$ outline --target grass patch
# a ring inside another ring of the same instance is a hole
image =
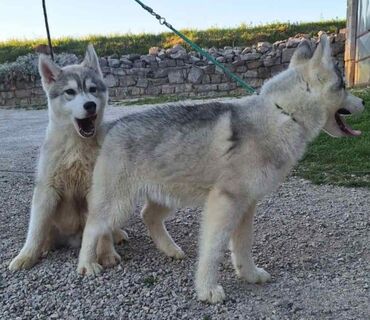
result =
[[[332,20],[328,21],[299,23],[275,23],[257,26],[248,26],[243,24],[235,28],[212,28],[205,30],[197,30],[193,29],[181,30],[185,35],[202,47],[209,48],[209,47],[240,46],[246,46],[254,44],[260,41],[267,41],[272,42],[285,39],[298,33],[304,33],[312,36],[317,34],[319,31],[334,32],[341,28],[345,28],[345,20]],[[150,47],[156,46],[165,48],[169,48],[176,44],[181,44],[187,47],[180,38],[171,32],[166,32],[158,34],[115,34],[107,36],[97,35],[93,35],[81,38],[73,38],[67,37],[63,38],[53,39],[53,46],[56,53],[67,52],[82,56],[86,49],[88,42],[93,44],[99,56],[107,56],[115,54],[119,55],[131,53],[147,54]],[[36,39],[34,40],[11,40],[0,43],[0,63],[15,61],[17,57],[33,52],[35,47],[40,44],[47,44],[46,39]]]
[[[357,138],[333,138],[323,133],[309,146],[308,151],[300,163],[295,172],[296,175],[308,179],[317,184],[330,184],[355,187],[370,187],[370,89],[360,90],[354,91],[354,93],[365,100],[366,105],[364,113],[358,117],[353,119],[347,120],[353,127],[362,131],[362,135]]]
[[[143,283],[147,286],[149,287],[155,285],[155,284],[157,281],[157,279],[153,276],[149,276],[145,278],[144,277]]]

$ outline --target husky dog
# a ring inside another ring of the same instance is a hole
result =
[[[66,244],[73,244],[77,245],[81,238],[87,215],[87,197],[90,191],[93,169],[99,148],[98,139],[100,132],[104,109],[107,104],[108,96],[107,88],[104,83],[97,56],[91,44],[87,50],[84,61],[79,65],[72,65],[60,68],[45,55],[41,55],[39,61],[39,70],[42,80],[42,84],[48,98],[48,106],[49,120],[45,140],[41,149],[33,198],[27,240],[18,256],[14,258],[9,267],[12,270],[30,268],[35,264],[42,253],[57,245]],[[98,255],[101,263],[108,265],[115,263],[118,258],[111,250],[110,235],[99,239]],[[126,234],[120,230],[114,230],[116,241],[126,238]]]
[[[105,137],[94,171],[88,218],[84,231],[78,266],[78,273],[95,274],[102,270],[96,259],[96,248],[98,239],[126,221],[133,210],[133,206],[138,198],[148,199],[141,213],[156,246],[168,256],[181,258],[184,254],[171,238],[163,224],[171,208],[188,205],[204,205],[200,234],[199,255],[196,277],[196,291],[199,299],[214,303],[224,300],[224,291],[217,279],[217,267],[230,240],[232,260],[237,275],[251,283],[263,283],[271,279],[269,273],[254,264],[251,252],[253,237],[253,217],[257,202],[264,196],[277,188],[303,154],[308,143],[323,130],[335,137],[360,135],[360,131],[353,130],[345,122],[342,116],[361,112],[364,108],[362,100],[346,92],[343,80],[332,60],[328,38],[324,35],[314,53],[309,42],[302,42],[293,57],[288,69],[270,80],[262,87],[260,95],[251,96],[238,101],[205,103],[200,105],[159,106],[139,113],[126,116],[116,122]]]

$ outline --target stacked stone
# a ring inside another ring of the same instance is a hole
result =
[[[188,52],[180,44],[168,49],[163,49],[156,47],[150,48],[148,55],[130,54],[120,56],[114,55],[104,58],[100,58],[100,64],[108,86],[112,100],[163,95],[172,95],[188,97],[211,97],[240,94],[245,94],[244,89],[240,87],[213,64],[194,51]],[[245,48],[237,47],[226,47],[222,49],[213,48],[205,49],[218,61],[224,64],[253,87],[257,89],[269,78],[286,69],[295,50],[302,38],[310,38],[306,35],[298,35],[283,41],[278,41],[272,44],[265,42],[260,42],[255,45]],[[0,65],[0,105],[8,105],[27,104],[44,99],[39,78],[34,74],[15,75],[11,73],[5,74],[6,80],[2,81],[1,69]],[[330,36],[333,50],[333,56],[339,61],[339,65],[342,70],[344,66],[343,60],[345,40],[344,32]],[[317,42],[317,38],[311,38],[313,45]]]

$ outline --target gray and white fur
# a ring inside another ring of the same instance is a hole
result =
[[[263,283],[271,279],[268,272],[254,264],[251,252],[253,237],[253,220],[256,204],[260,199],[277,188],[304,153],[307,145],[323,130],[333,136],[355,136],[361,134],[346,125],[342,116],[361,112],[363,108],[363,101],[347,92],[332,60],[329,42],[325,34],[314,52],[308,42],[302,42],[296,52],[288,69],[271,79],[263,86],[260,94],[229,102],[207,102],[200,105],[185,104],[160,106],[135,114],[127,115],[115,123],[106,136],[94,170],[92,189],[89,200],[89,215],[84,232],[78,267],[78,273],[96,274],[102,269],[96,258],[96,248],[99,238],[125,223],[132,213],[137,200],[145,199],[146,203],[141,214],[156,246],[168,256],[181,258],[185,255],[172,239],[165,228],[164,221],[173,208],[183,206],[204,206],[199,243],[199,258],[195,281],[198,298],[213,303],[222,301],[225,297],[224,290],[218,282],[217,271],[218,265],[229,242],[232,253],[232,261],[238,276],[252,283]]]
[[[102,75],[94,48],[90,45],[87,50],[85,58],[80,65],[72,65],[61,68],[51,61],[47,56],[41,55],[39,59],[39,70],[42,80],[43,87],[47,95],[49,120],[44,141],[40,152],[27,237],[24,245],[18,256],[13,259],[9,267],[12,270],[31,268],[38,260],[41,254],[59,245],[70,244],[76,246],[80,245],[82,233],[86,220],[87,212],[87,197],[90,191],[93,169],[100,147],[98,139],[101,139],[103,113],[108,100],[108,93]],[[111,235],[105,235],[99,239],[97,253],[100,263],[107,265],[114,264],[119,257],[115,252],[111,242]],[[128,236],[121,230],[114,230],[115,241],[120,241]]]

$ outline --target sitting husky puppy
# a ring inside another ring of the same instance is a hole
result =
[[[88,218],[84,231],[78,266],[78,273],[95,274],[101,270],[95,255],[98,239],[128,220],[138,196],[148,199],[141,214],[157,247],[169,256],[182,257],[183,253],[167,233],[163,222],[172,207],[191,205],[204,205],[203,219],[200,232],[199,257],[196,278],[196,288],[199,299],[214,303],[224,300],[224,290],[217,282],[217,268],[229,241],[232,254],[232,261],[238,276],[252,283],[264,283],[270,279],[269,273],[254,264],[251,253],[253,234],[253,217],[257,202],[264,196],[277,188],[304,153],[307,144],[323,130],[333,136],[358,136],[360,132],[352,129],[344,122],[343,115],[362,112],[363,108],[362,100],[346,92],[342,78],[332,59],[329,41],[324,34],[314,54],[308,41],[302,42],[293,57],[288,69],[270,80],[262,87],[261,94],[230,102],[211,102],[197,105],[160,106],[124,117],[112,127],[105,138],[94,171]]]
[[[87,215],[87,197],[89,193],[94,164],[100,147],[98,141],[104,109],[108,100],[108,95],[94,48],[90,45],[87,50],[84,61],[79,65],[72,65],[61,68],[51,61],[47,56],[41,55],[39,61],[39,71],[41,75],[43,87],[48,97],[48,103],[49,121],[45,140],[41,149],[33,198],[27,240],[18,256],[14,258],[9,267],[12,270],[30,268],[36,263],[42,252],[46,251],[57,245],[80,242]],[[97,253],[101,263],[107,265],[115,264],[118,257],[112,249],[110,238],[111,234],[100,238]],[[114,230],[115,241],[120,241],[127,237],[122,230]]]

